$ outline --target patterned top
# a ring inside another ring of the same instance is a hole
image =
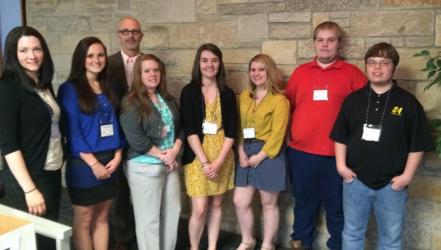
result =
[[[173,120],[173,116],[170,110],[162,97],[157,93],[158,103],[154,104],[155,108],[160,112],[161,119],[164,124],[162,135],[162,139],[159,145],[156,145],[162,150],[172,148],[174,144],[175,132],[175,128]],[[141,155],[130,160],[138,163],[153,164],[160,164],[163,162],[156,157],[149,155]]]
[[[208,179],[203,172],[202,166],[198,158],[196,156],[191,163],[184,166],[185,182],[187,194],[192,197],[203,197],[217,195],[225,193],[225,192],[234,188],[234,159],[232,150],[230,150],[218,172],[218,176],[212,179]],[[221,150],[226,137],[225,136],[224,129],[221,127],[222,121],[220,100],[219,95],[214,102],[205,105],[206,121],[212,122],[217,124],[218,130],[216,134],[205,134],[203,140],[202,147],[209,161],[212,162],[217,158]]]
[[[42,90],[36,89],[36,93],[38,94],[45,104],[51,116],[52,121],[51,128],[51,136],[49,140],[47,156],[46,157],[46,162],[44,168],[45,170],[52,171],[57,170],[61,168],[63,163],[63,155],[61,137],[59,127],[60,114],[61,114],[60,108],[57,103],[55,99],[52,95],[48,89]]]

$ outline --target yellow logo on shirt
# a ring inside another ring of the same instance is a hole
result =
[[[394,106],[391,112],[392,115],[401,116],[402,116],[403,107],[395,106]]]

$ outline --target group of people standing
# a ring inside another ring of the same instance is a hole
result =
[[[190,249],[197,250],[206,224],[209,250],[216,249],[221,224],[223,195],[234,188],[234,202],[242,237],[238,250],[256,249],[251,204],[254,193],[259,192],[263,214],[263,241],[260,249],[272,250],[279,223],[278,194],[291,186],[295,200],[293,233],[291,244],[293,249],[310,249],[313,243],[316,222],[321,206],[325,206],[327,227],[331,237],[326,244],[331,249],[362,249],[368,218],[373,208],[379,227],[379,244],[386,249],[401,249],[407,186],[411,181],[424,152],[433,148],[423,108],[413,96],[399,87],[392,79],[400,56],[390,44],[381,43],[369,48],[365,58],[367,78],[357,67],[340,59],[338,55],[343,33],[337,23],[325,22],[315,27],[313,39],[316,56],[313,60],[296,68],[283,91],[281,87],[282,78],[273,59],[266,54],[257,54],[248,64],[249,86],[237,97],[227,85],[226,74],[221,50],[214,44],[203,44],[196,52],[190,82],[182,89],[179,106],[168,91],[165,65],[156,55],[140,53],[140,45],[143,35],[139,22],[130,16],[119,21],[117,34],[122,50],[108,57],[105,45],[97,37],[86,37],[78,43],[73,54],[70,74],[55,94],[51,83],[54,71],[47,44],[39,32],[28,26],[14,28],[7,36],[4,65],[0,82],[0,148],[8,166],[0,174],[7,191],[2,203],[54,220],[58,220],[61,186],[61,168],[66,158],[66,182],[74,213],[74,244],[76,249],[107,249],[112,237],[116,245],[131,241],[131,226],[135,225],[138,249],[173,250],[176,245],[181,204],[181,188],[178,170],[183,168],[186,192],[191,198],[191,214],[189,222]],[[38,239],[39,249],[51,249],[54,243],[43,237]]]

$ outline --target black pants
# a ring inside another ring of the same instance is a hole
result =
[[[61,170],[55,171],[43,171],[40,173],[30,173],[32,179],[38,189],[42,194],[46,203],[46,213],[42,217],[55,221],[58,220],[59,215],[61,192]],[[25,194],[12,174],[8,167],[6,167],[0,171],[0,183],[3,183],[5,191],[5,196],[0,199],[0,203],[23,211],[28,212],[28,209],[25,198]],[[44,236],[37,235],[37,249],[56,249],[56,244],[54,240]]]

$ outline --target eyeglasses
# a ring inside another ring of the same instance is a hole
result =
[[[124,29],[123,30],[119,30],[118,33],[123,34],[121,35],[127,36],[131,34],[131,35],[135,36],[139,36],[141,33],[141,31],[136,29],[132,30]]]
[[[393,62],[390,60],[383,60],[379,61],[371,60],[367,60],[366,64],[371,67],[375,67],[379,66],[382,67],[386,67],[392,64]]]

